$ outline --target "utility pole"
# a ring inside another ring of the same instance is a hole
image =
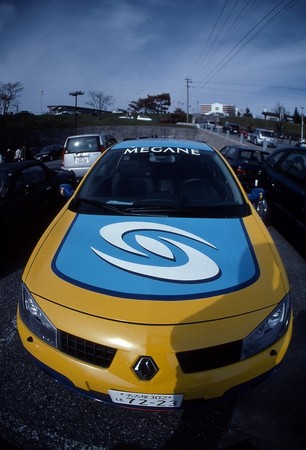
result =
[[[192,82],[192,81],[189,77],[185,78],[187,90],[187,123],[189,123],[189,89],[190,85]]]
[[[304,137],[303,138],[304,134],[304,115],[303,111],[304,107],[302,104],[301,109],[302,109],[301,118],[301,136],[300,138],[301,142],[303,141]]]
[[[74,97],[75,97],[75,134],[77,134],[77,113],[78,115],[77,108],[77,97],[80,95],[84,95],[84,92],[80,91],[73,91],[75,92],[71,92],[68,94]]]

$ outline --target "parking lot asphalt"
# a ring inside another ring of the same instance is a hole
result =
[[[1,316],[0,339],[0,448],[30,450],[55,450],[69,449],[84,450],[159,449],[254,450],[304,450],[306,446],[306,391],[305,387],[306,371],[306,261],[277,230],[271,227],[270,231],[280,252],[287,270],[291,286],[294,312],[294,326],[293,337],[287,354],[281,366],[256,386],[245,390],[238,395],[209,402],[182,411],[164,412],[152,412],[123,409],[103,404],[83,397],[62,387],[33,364],[26,354],[19,340],[16,325],[16,308],[22,271],[37,236],[33,236],[16,244],[12,249],[10,258],[0,276],[0,300]]]

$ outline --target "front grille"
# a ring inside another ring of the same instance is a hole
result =
[[[180,366],[184,373],[191,373],[215,369],[221,367],[229,365],[240,361],[242,346],[242,340],[232,342],[212,347],[180,352],[176,353]]]
[[[59,330],[58,334],[59,346],[59,350],[73,357],[78,359],[104,368],[108,368],[111,364],[115,355],[117,350],[113,348],[95,343],[70,334]]]

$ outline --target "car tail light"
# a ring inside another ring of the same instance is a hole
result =
[[[243,175],[247,175],[247,170],[244,169],[240,167],[238,167],[236,172],[238,176],[240,175],[245,176]]]
[[[102,154],[105,150],[105,147],[102,145],[100,145],[100,151]]]
[[[64,156],[66,152],[67,154],[67,150],[64,146],[62,151],[61,158],[61,165],[63,169],[64,167]]]

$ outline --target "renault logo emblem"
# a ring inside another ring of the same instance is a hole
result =
[[[151,357],[141,356],[136,362],[134,366],[133,365],[133,370],[139,379],[144,381],[148,381],[152,379],[155,376],[159,369],[154,361]]]

